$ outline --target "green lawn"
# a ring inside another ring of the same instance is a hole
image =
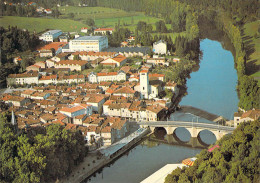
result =
[[[250,67],[254,69],[254,71],[251,75],[255,77],[260,77],[260,34],[258,33],[258,29],[260,26],[260,21],[257,21],[253,22],[245,24],[244,29],[245,36],[244,36],[246,39],[243,41],[249,43],[249,45],[253,46],[253,51],[254,51],[251,55],[250,53],[250,57],[247,63],[247,67],[249,65]],[[248,39],[248,36],[249,37],[251,38]]]
[[[30,18],[25,17],[7,16],[3,16],[5,17],[0,17],[0,26],[7,27],[10,25],[11,26],[16,26],[19,28],[23,29],[27,29],[30,31],[34,31],[39,32],[43,31],[47,29],[59,29],[63,31],[80,31],[80,29],[86,25],[81,22],[76,21],[67,19],[62,19],[42,18],[34,18],[28,17]]]

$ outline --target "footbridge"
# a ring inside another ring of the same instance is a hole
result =
[[[215,124],[211,124],[198,122],[194,122],[174,121],[148,121],[146,122],[138,122],[139,125],[144,128],[148,128],[149,127],[152,132],[154,132],[156,128],[163,127],[166,131],[168,135],[173,134],[175,134],[175,130],[180,127],[183,127],[187,129],[190,133],[192,138],[198,138],[200,132],[204,130],[207,130],[211,132],[215,135],[217,140],[218,140],[224,136],[225,135],[233,132],[235,128],[233,127],[219,125]]]
[[[227,120],[223,117],[206,111],[192,106],[180,106],[180,111],[184,113],[190,113],[197,116],[201,117],[210,121],[218,122],[219,121],[224,121],[222,120],[226,121]]]

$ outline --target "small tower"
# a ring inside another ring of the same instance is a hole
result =
[[[140,72],[140,87],[141,99],[148,99],[150,91],[149,80],[149,71],[147,70],[143,70],[141,71]]]

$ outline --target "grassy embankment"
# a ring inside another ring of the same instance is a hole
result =
[[[259,87],[260,85],[260,33],[258,33],[258,29],[260,28],[260,21],[253,21],[255,22],[248,23],[244,25],[244,31],[243,40],[246,50],[249,54],[249,58],[247,61],[247,74],[252,76],[256,78],[258,81]]]

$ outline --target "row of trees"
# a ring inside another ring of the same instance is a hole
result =
[[[197,159],[192,167],[184,168],[178,168],[166,177],[165,183],[186,182],[258,182],[260,178],[260,170],[259,157],[260,147],[259,143],[260,139],[260,121],[253,121],[255,122],[243,123],[234,131],[232,135],[227,135],[219,141],[217,142],[221,148],[213,150],[213,152],[208,152],[207,150],[203,150],[197,157]]]
[[[0,160],[0,181],[3,182],[47,182],[55,180],[69,174],[72,170],[73,167],[83,160],[86,153],[83,136],[78,132],[69,132],[59,125],[51,125],[46,128],[33,129],[29,129],[27,133],[16,134],[14,128],[11,124],[9,115],[5,114],[0,114],[0,149],[1,153]]]
[[[0,3],[0,15],[3,16],[27,16],[31,17],[36,16],[38,15],[36,11],[36,7],[34,6],[29,6],[17,5],[13,6],[15,5],[4,4],[4,3],[2,0]]]
[[[216,16],[215,20],[220,28],[228,35],[235,49],[235,61],[238,77],[238,85],[237,87],[239,95],[240,100],[239,103],[239,107],[243,109],[248,110],[255,108],[260,108],[260,89],[258,85],[257,86],[257,81],[251,76],[247,76],[246,73],[246,64],[247,58],[249,58],[250,57],[246,55],[245,49],[243,45],[243,42],[240,31],[239,26],[234,26],[230,19],[228,22],[223,16]]]

